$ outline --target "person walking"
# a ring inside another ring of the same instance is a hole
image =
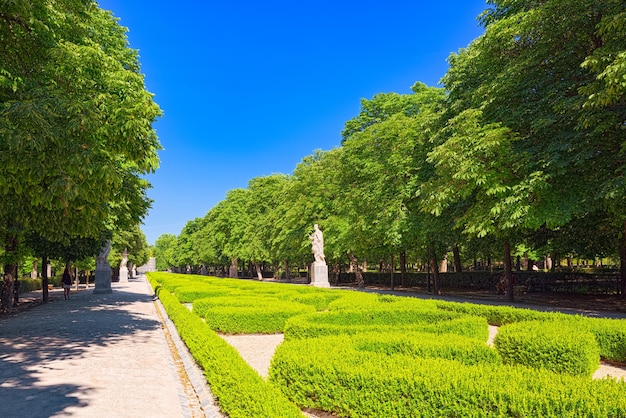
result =
[[[72,277],[70,272],[69,263],[68,263],[65,268],[62,278],[62,284],[64,291],[64,300],[68,300],[69,298],[71,285],[72,283]]]

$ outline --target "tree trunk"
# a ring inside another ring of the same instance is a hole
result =
[[[507,297],[508,301],[513,302],[514,300],[514,280],[512,272],[512,267],[511,250],[510,243],[507,239],[504,244],[504,253],[505,281],[507,284]]]
[[[439,272],[446,273],[448,272],[448,258],[447,254],[445,254],[442,259],[440,265]]]
[[[401,286],[405,288],[405,281],[407,269],[406,262],[406,252],[404,251],[400,253],[400,260],[401,280]]]
[[[288,261],[285,258],[284,262],[285,278],[285,279],[290,282],[291,280],[289,265]]]
[[[455,244],[452,249],[453,253],[454,263],[454,269],[456,273],[461,273],[462,271],[462,265],[460,256],[460,252],[459,248],[457,244]]]
[[[620,298],[626,299],[626,221],[622,225],[622,238],[619,243],[619,260],[620,282]]]
[[[254,261],[254,265],[256,270],[257,278],[260,281],[264,280],[263,279],[262,272],[260,264],[256,261]]]
[[[359,289],[363,289],[365,288],[363,276],[362,275],[361,270],[358,264],[357,259],[352,251],[350,251],[348,255],[349,255],[350,262],[355,272],[355,276],[357,281],[357,285]]]
[[[394,289],[394,279],[395,261],[395,256],[393,255],[391,255],[391,259],[390,278],[390,285],[392,292]]]
[[[47,266],[48,262],[48,257],[46,256],[42,256],[42,299],[43,303],[48,303],[49,301],[49,294],[48,285],[49,281],[48,274],[48,270]]]
[[[17,272],[17,263],[13,262],[9,262],[4,265],[4,271],[2,288],[0,296],[0,301],[2,310],[9,313],[12,311],[14,298],[14,289]],[[14,257],[18,246],[18,241],[17,237],[8,234],[5,238],[5,256]]]
[[[430,270],[432,271],[433,285],[433,293],[436,295],[441,295],[441,292],[439,282],[439,275],[438,262],[434,248],[429,248],[429,258]]]

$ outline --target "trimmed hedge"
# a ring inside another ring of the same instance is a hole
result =
[[[499,326],[522,321],[541,320],[551,321],[557,319],[564,319],[570,317],[570,315],[554,312],[545,312],[522,308],[518,308],[507,306],[498,306],[481,304],[477,304],[466,302],[458,302],[436,301],[435,303],[438,308],[443,310],[485,317],[490,325]]]
[[[579,329],[585,330],[593,334],[600,350],[600,355],[602,359],[623,364],[626,364],[626,320],[620,319],[594,318],[575,316],[568,319],[573,325]]]
[[[414,357],[429,358],[442,358],[458,361],[466,365],[471,365],[483,363],[498,364],[502,363],[500,356],[496,350],[486,345],[484,341],[452,334],[440,334],[411,332],[407,333],[394,332],[382,333],[366,333],[348,336],[355,350],[393,355],[402,354]],[[336,337],[323,337],[327,338],[338,338]]]
[[[245,333],[275,333],[282,332],[288,319],[294,316],[315,312],[315,307],[294,302],[284,301],[275,298],[259,297],[231,298],[217,297],[196,300],[193,305],[193,313],[204,318],[207,324],[215,331],[232,334]]]
[[[507,366],[485,363],[468,366],[454,360],[413,357],[405,354],[390,355],[357,350],[350,342],[353,337],[344,335],[314,339],[285,341],[275,352],[270,371],[270,380],[276,385],[294,402],[302,406],[329,411],[341,416],[360,417],[480,417],[485,416],[522,417],[626,417],[626,383],[612,380],[597,381],[541,370],[534,370],[521,366]]]
[[[285,339],[298,339],[341,334],[356,334],[364,332],[391,332],[401,330],[407,332],[412,331],[429,332],[437,334],[455,334],[487,341],[488,335],[488,324],[484,318],[468,316],[452,312],[439,311],[427,309],[400,310],[386,309],[379,309],[366,311],[359,310],[318,313],[294,317],[288,320],[284,329]]]
[[[566,322],[526,321],[501,327],[494,341],[494,345],[502,357],[504,364],[520,364],[534,368],[545,369],[560,373],[568,373],[574,375],[591,377],[598,367],[600,359],[599,349],[594,337],[590,332],[582,330]]]
[[[302,417],[301,411],[292,403],[275,387],[261,378],[241,357],[234,348],[227,343],[213,331],[197,316],[193,314],[179,302],[176,297],[156,283],[149,272],[148,277],[169,316],[176,326],[181,337],[189,349],[197,363],[203,368],[204,373],[213,393],[219,401],[220,407],[230,418],[267,417]]]
[[[572,315],[555,312],[544,312],[521,308],[516,308],[508,306],[498,306],[453,302],[437,301],[436,306],[440,309],[485,317],[490,324],[498,326],[525,321],[540,321],[549,323],[553,321],[570,322],[580,329],[584,329],[593,334],[600,350],[600,357],[609,361],[626,364],[626,321],[621,319],[592,318],[579,315]]]

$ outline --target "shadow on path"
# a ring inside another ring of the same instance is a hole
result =
[[[48,417],[56,415],[67,415],[63,412],[72,406],[82,408],[88,406],[91,392],[97,390],[98,382],[85,386],[85,376],[79,377],[64,373],[64,369],[79,370],[86,366],[105,371],[107,366],[115,363],[115,359],[109,357],[107,347],[130,340],[134,343],[141,343],[141,338],[149,338],[140,332],[161,328],[161,323],[140,312],[131,312],[128,305],[145,302],[153,303],[149,295],[125,291],[123,287],[111,294],[95,296],[91,290],[73,293],[68,301],[58,300],[23,312],[15,316],[0,317],[0,412],[1,417]],[[116,371],[106,370],[110,374]]]

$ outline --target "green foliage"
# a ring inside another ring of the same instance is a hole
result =
[[[569,319],[573,326],[580,330],[584,330],[593,334],[599,347],[601,359],[626,364],[626,320],[599,318],[592,318],[577,316]]]
[[[479,339],[486,342],[488,335],[488,327],[484,318],[461,315],[449,312],[424,309],[400,310],[391,308],[389,309],[344,311],[338,312],[326,312],[293,317],[285,324],[284,333],[286,339],[299,339],[342,334],[357,334],[367,332],[390,332],[394,331],[413,332],[428,332],[438,334],[454,334]]]
[[[219,401],[220,407],[228,416],[244,418],[256,416],[261,417],[301,417],[302,415],[298,408],[284,397],[276,388],[262,379],[255,371],[250,368],[234,349],[205,324],[200,318],[181,305],[177,298],[161,286],[151,272],[148,276],[168,314],[176,326],[181,337],[190,350],[196,362],[203,368],[205,375],[213,393]]]
[[[275,302],[266,304],[262,303],[256,306],[232,306],[203,307],[197,310],[204,313],[203,317],[208,325],[216,331],[224,333],[234,334],[245,333],[249,334],[258,333],[278,333],[283,331],[286,322],[289,318],[316,311],[313,306],[300,304],[291,302],[281,302],[277,300]],[[194,312],[199,315],[195,307],[206,300],[201,299],[194,302]],[[262,302],[271,302],[268,298]],[[263,300],[259,299],[259,303]]]
[[[446,332],[438,333],[398,332],[388,331],[384,333],[359,333],[348,337],[355,350],[386,354],[392,356],[397,354],[423,358],[441,358],[458,361],[463,364],[470,365],[485,363],[500,364],[501,360],[496,350],[487,346],[483,340],[478,338],[471,338]],[[343,337],[321,337],[319,344],[327,344],[324,338],[345,338]],[[319,343],[315,341],[309,343]],[[337,340],[337,344],[342,343]]]
[[[401,354],[391,355],[356,349],[352,337],[343,335],[313,339],[285,341],[276,351],[270,371],[270,380],[298,405],[334,412],[340,416],[397,417],[468,416],[612,417],[625,415],[626,401],[621,394],[626,388],[626,383],[609,380],[597,381],[541,370],[533,370],[520,366],[504,366],[488,362],[468,366],[458,361]],[[441,347],[445,353],[445,342]]]
[[[565,321],[526,321],[501,327],[495,339],[494,344],[501,356],[504,364],[520,364],[534,368],[545,369],[560,373],[568,373],[574,375],[591,377],[599,364],[600,357],[598,344],[591,333],[580,329]]]
[[[20,293],[25,292],[40,290],[42,289],[42,283],[40,279],[36,279],[22,278],[23,279],[19,279],[19,287]]]
[[[565,314],[550,312],[544,312],[521,308],[516,308],[508,306],[499,306],[479,304],[439,301],[436,301],[436,305],[439,309],[484,317],[490,325],[499,326],[515,322],[535,320],[542,320],[549,321],[557,319],[563,319],[569,317]]]

